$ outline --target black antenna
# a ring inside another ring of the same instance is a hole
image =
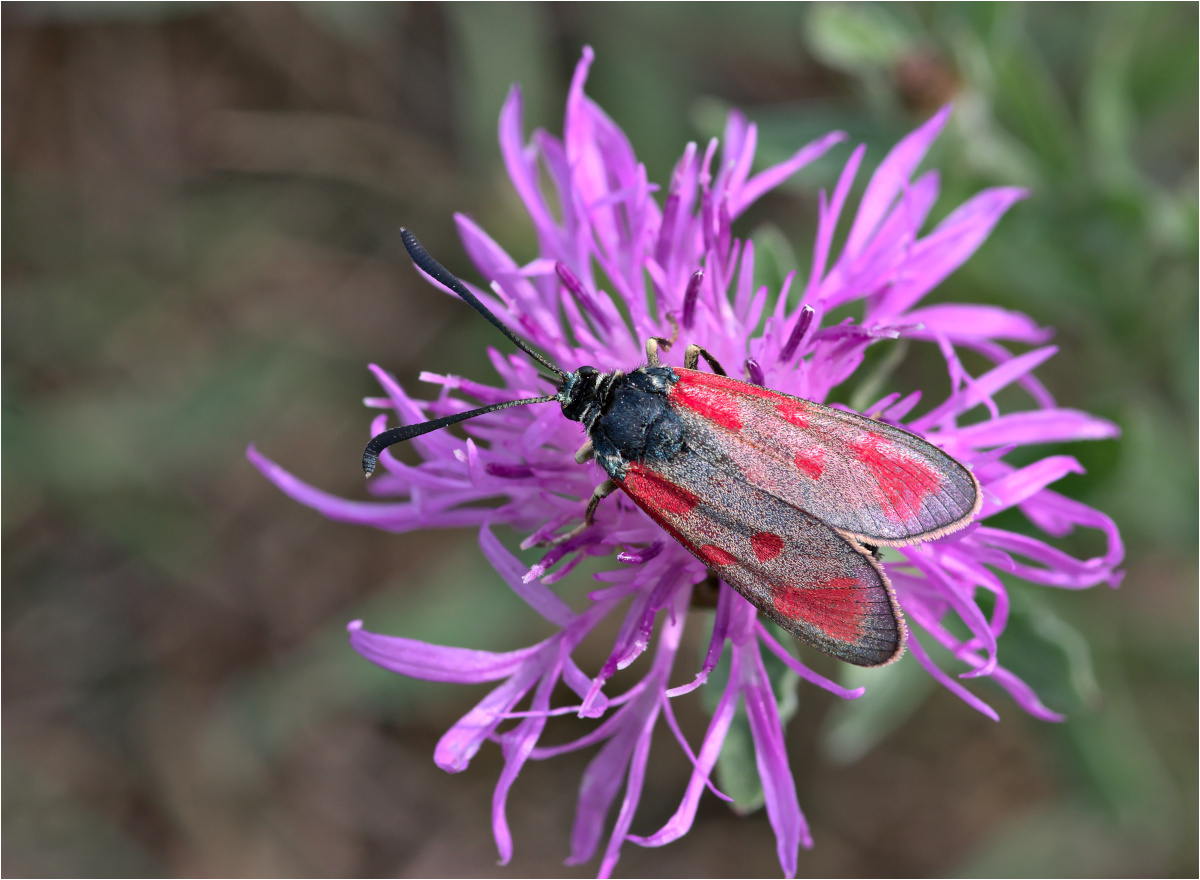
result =
[[[478,416],[514,406],[555,401],[557,396],[547,396],[499,403],[413,425],[403,426],[388,430],[373,437],[364,450],[362,464],[365,476],[370,477],[376,468],[379,453],[386,448],[453,424]]]
[[[430,255],[410,231],[402,227],[401,234],[405,246],[415,264],[428,275],[452,290],[489,321],[519,348],[539,363],[551,370],[564,379],[568,374],[551,363],[516,336],[468,290],[463,283]]]
[[[464,284],[431,256],[409,230],[401,228],[402,240],[414,263],[429,276],[453,291],[490,322],[525,353],[563,379],[567,378],[568,374],[548,361],[516,336],[468,290]],[[379,454],[388,447],[471,418],[514,406],[550,402],[558,399],[555,395],[499,403],[413,425],[401,426],[376,435],[367,445],[362,456],[362,465],[366,477],[370,477],[377,466]]]

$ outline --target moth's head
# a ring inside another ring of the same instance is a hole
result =
[[[592,366],[583,366],[574,372],[567,374],[559,387],[556,398],[561,404],[563,414],[569,419],[576,421],[582,421],[589,407],[596,401],[597,381],[602,372]]]

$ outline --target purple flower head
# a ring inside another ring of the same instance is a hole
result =
[[[912,630],[907,644],[929,674],[982,713],[998,717],[962,680],[990,676],[1026,711],[1044,720],[1059,720],[1026,683],[997,662],[1010,604],[998,572],[1069,590],[1118,583],[1123,548],[1110,518],[1047,487],[1080,466],[1071,456],[1051,456],[1019,469],[1003,460],[1017,446],[1116,436],[1116,426],[1082,412],[1059,408],[1033,371],[1055,352],[1047,331],[1022,314],[986,305],[922,305],[923,298],[977,249],[1023,190],[997,187],[975,195],[929,231],[923,231],[939,190],[938,174],[915,172],[949,116],[947,107],[895,146],[871,176],[840,252],[831,246],[865,150],[853,150],[831,194],[821,193],[811,272],[804,282],[789,274],[771,307],[767,288],[754,286],[754,246],[733,233],[737,220],[753,202],[846,138],[833,132],[755,175],[756,126],[732,111],[721,141],[686,147],[663,193],[650,183],[623,132],[583,91],[593,52],[586,48],[571,84],[562,139],[541,130],[525,141],[520,91],[513,88],[500,115],[503,161],[537,231],[538,257],[520,265],[467,216],[456,216],[462,242],[489,288],[472,290],[506,325],[562,367],[628,368],[642,361],[645,338],[671,335],[670,321],[747,380],[818,402],[856,371],[870,344],[906,338],[937,345],[947,364],[952,390],[946,399],[914,418],[921,392],[884,397],[863,412],[923,436],[973,469],[984,489],[984,506],[975,524],[950,536],[889,552],[884,564]],[[672,688],[679,646],[694,587],[709,576],[704,566],[619,493],[599,506],[596,524],[546,552],[531,568],[511,554],[493,534],[502,525],[526,536],[525,549],[579,522],[593,489],[605,476],[595,464],[577,465],[573,456],[584,435],[554,404],[511,408],[465,423],[468,440],[438,431],[412,440],[422,463],[408,466],[384,451],[370,489],[381,501],[347,501],[308,486],[250,448],[249,457],[284,492],[331,518],[391,530],[477,525],[481,550],[513,590],[558,630],[544,642],[504,654],[441,646],[369,632],[357,621],[350,625],[350,644],[370,661],[406,676],[457,683],[497,682],[496,687],[442,737],[435,762],[450,773],[463,770],[486,741],[498,742],[506,762],[493,798],[493,829],[503,863],[514,847],[506,819],[506,796],[525,762],[598,745],[582,780],[568,862],[586,862],[602,849],[601,876],[611,875],[625,841],[658,847],[688,832],[705,789],[721,797],[710,777],[739,707],[744,709],[783,872],[795,875],[799,847],[812,845],[788,763],[781,717],[764,658],[845,699],[860,696],[813,672],[780,643],[744,598],[721,584],[706,656],[690,682]],[[503,401],[546,395],[548,386],[529,357],[491,353],[498,384],[425,373],[422,380],[442,387],[435,400],[411,398],[386,372],[372,367],[385,392],[370,433]],[[677,812],[659,831],[644,837],[629,834],[643,783],[653,728],[664,720],[695,767]],[[1108,541],[1104,556],[1080,561],[1040,540],[987,525],[990,517],[1012,506],[1052,538],[1081,526],[1100,530]],[[693,748],[676,725],[671,701],[704,684],[724,655],[729,674],[702,742]],[[606,615],[624,613],[610,656],[599,670],[579,668],[572,652]],[[590,556],[605,566],[583,610],[571,609],[550,587]],[[538,744],[549,716],[568,713],[597,720],[592,732],[563,746]],[[1029,392],[1033,409],[1001,413],[993,397],[1014,382]],[[609,690],[610,680],[652,647],[640,680],[618,693]],[[956,353],[965,347],[995,365],[976,377],[965,371]],[[826,324],[829,312],[861,299],[863,319]],[[946,647],[959,667],[956,676],[932,662],[931,643]],[[550,701],[560,681],[578,697],[567,706]],[[1015,356],[1006,343],[1040,346]],[[552,183],[553,206],[540,182],[543,171]],[[605,819],[620,796],[614,827]]]

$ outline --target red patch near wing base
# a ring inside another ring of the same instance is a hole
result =
[[[742,394],[775,401],[787,400],[780,393],[760,386],[725,376],[693,370],[694,371],[679,371],[680,384],[703,387],[715,391]]]
[[[937,490],[940,482],[937,473],[918,462],[905,458],[902,453],[891,454],[892,445],[877,435],[868,433],[857,438],[848,445],[855,457],[869,468],[877,481],[879,498],[885,514],[895,522],[918,517],[924,497]]]
[[[799,620],[809,624],[838,642],[851,643],[857,642],[861,636],[860,625],[863,615],[863,601],[867,593],[857,578],[842,577],[833,579],[823,584],[812,587],[784,587],[777,590],[773,597],[773,604],[779,613],[790,619]]]
[[[697,381],[694,377],[698,375],[705,375],[705,379],[722,377],[712,377],[707,374],[690,374],[681,370],[679,381],[671,386],[668,396],[673,403],[687,408],[725,428],[734,431],[741,430],[743,423],[739,412],[736,398],[731,396],[721,387],[707,381]]]
[[[700,499],[695,495],[653,472],[646,469],[635,463],[630,463],[623,480],[629,491],[646,500],[647,504],[657,510],[677,516],[682,516],[691,512],[699,503]]]

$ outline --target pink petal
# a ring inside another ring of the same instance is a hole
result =
[[[764,170],[751,178],[735,192],[730,193],[730,217],[735,219],[760,197],[792,176],[795,172],[819,158],[833,146],[847,138],[843,132],[832,132],[803,147],[788,160]]]
[[[1114,438],[1120,435],[1120,428],[1111,422],[1080,411],[1067,409],[1051,409],[1009,413],[993,419],[958,429],[956,433],[957,441],[966,447],[978,449],[1012,444],[1025,445]]]
[[[954,342],[975,338],[1004,339],[1032,344],[1042,344],[1054,335],[1052,330],[1040,327],[1027,315],[993,306],[977,305],[942,304],[922,308],[906,313],[903,320],[907,323],[924,324],[924,329],[905,333],[914,338],[931,338],[937,332]]]
[[[1020,504],[1036,494],[1052,483],[1071,473],[1081,474],[1086,472],[1075,458],[1070,456],[1051,456],[1013,472],[999,479],[985,482],[986,499],[979,515],[981,520],[1010,507]]]
[[[513,708],[528,692],[541,677],[548,661],[555,653],[557,639],[542,643],[542,650],[525,660],[507,681],[496,688],[443,735],[435,748],[434,761],[442,769],[453,774],[464,770],[482,745]]]
[[[755,749],[756,763],[763,789],[767,814],[777,840],[777,851],[785,876],[789,878],[795,877],[799,847],[812,848],[812,839],[799,805],[794,781],[788,761],[783,731],[775,698],[757,644],[752,642],[744,648],[734,649],[743,653],[742,686],[749,724]]]
[[[718,758],[734,716],[741,690],[740,677],[740,659],[734,659],[729,681],[714,711],[680,807],[660,830],[646,837],[630,836],[630,840],[639,845],[650,847],[662,846],[680,838],[690,830],[695,818],[701,796]]]
[[[877,320],[894,319],[902,315],[970,257],[986,239],[1009,207],[1028,194],[1026,190],[1015,188],[992,188],[979,193],[954,211],[930,235],[916,242],[904,267],[902,277],[883,298],[874,316]]]
[[[349,501],[315,488],[296,477],[258,452],[252,444],[247,449],[246,456],[265,477],[291,498],[314,509],[331,520],[370,526],[388,531],[403,532],[420,526],[420,516],[409,502],[394,503],[364,502]]]
[[[946,105],[920,127],[908,135],[893,148],[876,169],[864,194],[858,213],[847,240],[845,252],[856,255],[865,245],[900,191],[906,186],[930,147],[940,133],[952,110],[951,105]]]
[[[485,556],[499,574],[520,597],[547,620],[561,627],[568,626],[577,616],[565,602],[543,584],[536,581],[527,584],[523,579],[527,566],[510,553],[495,537],[487,525],[480,528],[479,543]]]
[[[364,657],[384,669],[418,679],[463,684],[477,684],[507,677],[544,648],[545,642],[515,651],[502,653],[441,646],[410,639],[373,633],[362,629],[362,620],[356,620],[347,625],[351,647]]]

